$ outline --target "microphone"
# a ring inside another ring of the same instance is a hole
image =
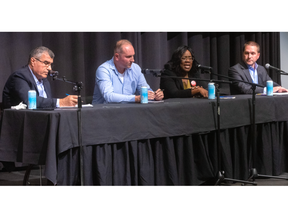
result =
[[[156,75],[162,72],[162,69],[143,69],[140,71],[144,74],[151,74]]]
[[[59,74],[59,72],[58,71],[54,71],[50,70],[48,73],[49,76],[53,77],[57,77]]]
[[[204,66],[200,64],[199,65],[198,63],[197,68],[203,69],[212,70],[212,67],[208,66]]]
[[[272,66],[268,63],[266,63],[265,66],[266,69],[270,69],[269,68],[279,71],[283,71],[280,69]]]

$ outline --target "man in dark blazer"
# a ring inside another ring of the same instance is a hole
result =
[[[252,83],[256,83],[263,86],[266,86],[266,82],[269,80],[272,80],[267,73],[266,69],[262,66],[256,63],[260,56],[260,45],[253,41],[250,41],[245,43],[243,47],[242,62],[237,64],[230,68],[229,67],[228,73],[229,77],[234,79],[241,80]],[[253,93],[251,85],[242,82],[238,82],[231,80],[234,82],[230,86],[231,94],[251,94]],[[287,92],[288,90],[282,87],[274,81],[273,83],[273,92]],[[266,93],[266,87],[261,87],[256,86],[255,93]]]
[[[71,95],[61,99],[52,98],[51,90],[49,81],[47,80],[48,72],[52,70],[51,65],[53,62],[54,57],[54,53],[49,49],[45,47],[41,46],[31,51],[29,58],[29,64],[11,74],[6,83],[4,87],[3,94],[3,108],[11,108],[11,106],[15,106],[22,102],[28,106],[28,90],[35,90],[36,94],[37,108],[52,108],[66,106],[75,106],[77,103],[77,95]]]

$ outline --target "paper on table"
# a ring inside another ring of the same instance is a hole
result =
[[[160,103],[165,101],[163,100],[157,101],[153,100],[148,100],[148,103]]]
[[[25,104],[22,103],[24,102],[20,102],[20,104],[16,106],[11,106],[11,109],[16,109],[17,110],[22,109],[26,109],[27,107],[27,105]]]
[[[220,99],[235,99],[235,96],[220,96]]]
[[[276,92],[272,94],[275,95],[288,95],[288,92],[284,92],[280,93]]]
[[[76,108],[74,107],[78,108],[78,104],[73,107],[69,106],[59,107],[60,109],[64,109],[68,108],[72,109],[70,108]],[[89,107],[93,107],[93,105],[91,104],[82,104],[82,108]]]
[[[82,107],[93,107],[93,105],[91,104],[82,104]],[[78,107],[78,103],[77,105],[74,106],[77,107]]]

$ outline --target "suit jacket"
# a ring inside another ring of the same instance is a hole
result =
[[[34,79],[27,65],[10,75],[4,87],[2,98],[3,102],[3,108],[11,108],[11,106],[15,106],[22,102],[27,105],[28,105],[28,91],[31,90],[35,90],[36,94],[37,108],[55,108],[56,106],[57,99],[56,98],[52,98],[51,89],[49,81],[47,79],[43,79],[43,83],[45,91],[47,95],[47,98],[39,97],[39,93]]]
[[[234,78],[232,79],[242,80],[248,82],[253,83],[249,70],[247,66],[244,62],[241,62],[229,68],[228,73],[229,77]],[[235,94],[251,94],[253,93],[252,88],[252,86],[248,84],[240,82],[237,82],[232,80],[233,82],[230,86],[230,90],[232,95]],[[258,66],[257,70],[258,76],[258,84],[266,87],[266,81],[271,80],[272,80],[269,75],[268,75],[266,70],[263,66],[259,65]],[[263,93],[264,88],[256,86],[255,93]],[[275,82],[273,82],[273,86],[278,86],[280,85]]]
[[[168,76],[168,78],[161,78],[160,83],[160,87],[161,89],[165,89],[164,95],[164,99],[171,98],[184,98],[193,97],[191,93],[191,89],[188,89],[184,90],[183,83],[181,77],[179,77],[179,79],[174,78],[170,78],[169,76],[173,76],[176,77],[177,75],[172,71],[168,70],[164,70],[161,74],[161,76]],[[191,76],[192,75],[188,74],[188,77],[191,78]]]

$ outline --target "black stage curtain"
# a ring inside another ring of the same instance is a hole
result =
[[[241,60],[242,47],[245,41],[253,40],[259,43],[261,47],[261,55],[258,63],[262,65],[268,62],[272,65],[278,67],[280,66],[280,32],[192,32],[0,32],[0,89],[2,90],[7,79],[10,74],[27,63],[29,54],[32,49],[41,45],[46,46],[54,52],[56,57],[54,61],[55,65],[54,70],[60,71],[60,77],[65,76],[68,80],[75,81],[81,81],[85,84],[82,93],[82,97],[92,98],[95,81],[95,72],[98,66],[107,60],[111,59],[113,55],[113,48],[116,41],[120,39],[128,39],[133,43],[135,50],[135,62],[139,64],[142,68],[155,69],[162,69],[164,64],[170,59],[173,52],[178,46],[185,45],[192,47],[196,57],[200,64],[213,67],[213,72],[228,76],[228,68]],[[72,94],[73,92],[71,84],[58,83],[61,81],[51,81],[53,95],[60,98],[65,97],[65,93]],[[146,74],[146,78],[152,89],[156,90],[159,86],[160,79]],[[220,85],[221,93],[229,94],[230,90],[227,84]],[[280,75],[275,73],[269,73],[273,80],[281,84]],[[208,78],[209,74],[202,74],[203,78]],[[2,101],[2,94],[0,94],[0,101]]]
[[[131,141],[121,143],[84,146],[84,185],[197,185],[211,183],[219,170],[225,170],[225,177],[247,180],[249,176],[249,168],[256,168],[259,174],[274,175],[279,175],[284,172],[288,172],[287,149],[287,138],[288,122],[271,122],[257,125],[257,158],[253,161],[250,139],[251,141],[251,126],[246,126],[221,130],[222,158],[221,169],[218,165],[218,149],[216,143],[216,131],[194,134],[183,136],[159,138],[143,140]],[[58,185],[80,185],[79,152],[79,148],[73,148],[61,153],[58,157]]]

